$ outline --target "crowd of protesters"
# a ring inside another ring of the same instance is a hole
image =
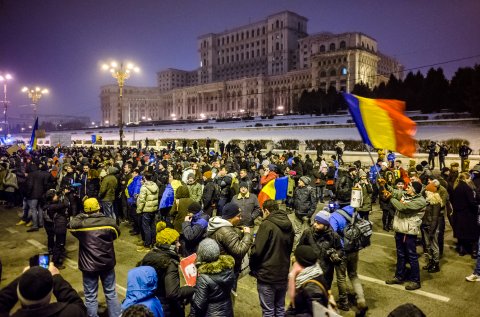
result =
[[[414,290],[421,287],[419,263],[415,245],[420,241],[428,261],[423,269],[431,273],[440,272],[446,216],[453,229],[459,255],[469,254],[477,259],[479,232],[477,213],[480,197],[480,164],[469,171],[460,171],[458,162],[436,173],[426,160],[418,164],[412,159],[406,167],[391,153],[380,156],[374,166],[364,166],[358,161],[347,164],[340,147],[332,157],[326,158],[320,155],[315,159],[290,151],[262,154],[250,143],[245,151],[229,144],[216,153],[209,147],[188,146],[185,141],[180,149],[171,144],[166,149],[62,148],[45,148],[30,152],[2,153],[0,189],[7,208],[21,207],[24,213],[16,226],[25,226],[29,233],[45,228],[52,263],[49,275],[36,268],[31,268],[0,292],[0,315],[7,315],[19,299],[22,305],[19,316],[39,315],[37,311],[49,311],[41,316],[97,316],[98,279],[101,280],[110,316],[186,316],[185,308],[188,304],[190,316],[233,316],[238,280],[248,273],[255,277],[263,316],[312,316],[313,301],[331,310],[355,310],[360,317],[369,309],[357,272],[359,253],[345,250],[343,232],[352,216],[367,219],[377,199],[383,213],[382,230],[395,232],[397,259],[395,275],[387,284],[406,284],[405,289]],[[120,226],[130,226],[129,234],[139,237],[137,252],[145,253],[144,258],[128,274],[126,300],[120,305],[115,289],[115,254],[113,241],[120,237]],[[70,285],[60,277],[58,269],[64,269],[66,235],[69,230],[79,242],[78,267],[82,274],[85,305]],[[258,196],[264,186],[280,177],[288,177],[287,197],[284,201],[266,200],[261,207]],[[180,286],[179,261],[195,253],[198,276],[195,287]],[[360,188],[363,198],[360,208],[351,207],[352,188]],[[480,282],[480,260],[475,270],[466,280]],[[339,297],[333,298],[331,288],[335,276]],[[348,296],[347,276],[353,286],[355,297]],[[55,307],[48,304],[52,291],[58,302]],[[36,275],[43,277],[46,287],[33,280]],[[410,274],[406,274],[406,263],[410,265]],[[74,304],[79,308],[71,315]]]

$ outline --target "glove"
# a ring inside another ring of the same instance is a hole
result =
[[[379,180],[378,178],[378,183],[380,186],[384,186],[386,184],[386,180],[382,178],[380,178]]]

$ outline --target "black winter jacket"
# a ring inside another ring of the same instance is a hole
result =
[[[32,170],[28,175],[26,179],[26,196],[27,200],[34,199],[41,199],[49,187],[52,181],[52,176],[47,172],[38,170],[34,164],[30,167]]]
[[[79,241],[79,261],[78,266],[81,271],[94,272],[111,270],[115,267],[116,261],[113,241],[120,236],[120,230],[116,224],[116,222],[113,218],[107,217],[99,213],[87,214],[83,213],[76,216],[70,221],[70,231]]]
[[[341,177],[337,184],[336,194],[339,201],[342,202],[346,202],[350,203],[351,199],[351,192],[356,180],[355,178],[348,174]]]
[[[256,277],[259,282],[270,284],[280,283],[284,284],[288,281],[288,277],[290,262],[290,255],[292,251],[294,238],[294,233],[292,225],[285,212],[279,210],[271,214],[263,221],[258,230],[250,258],[250,264],[251,274]]]
[[[218,203],[212,198],[214,198],[215,188],[213,181],[209,179],[205,181],[204,186],[203,192],[202,196],[203,210],[206,210],[210,208],[215,204]]]
[[[191,311],[190,316],[201,317],[218,317],[233,316],[233,307],[230,294],[234,284],[234,278],[233,269],[235,261],[231,256],[225,255],[221,255],[218,260],[214,262],[201,264],[198,268],[198,275],[194,293],[191,305]]]
[[[315,211],[317,202],[315,190],[309,185],[302,187],[298,187],[295,189],[293,198],[295,214],[300,218],[305,216],[310,217]]]
[[[21,308],[15,312],[12,316],[19,317],[28,317],[32,316],[45,317],[82,317],[87,316],[86,308],[82,300],[77,293],[67,281],[65,281],[61,275],[58,274],[53,276],[53,294],[56,298],[56,302],[34,309]],[[18,283],[20,278],[17,278],[0,291],[0,317],[8,317],[10,311],[16,304],[18,300],[17,289]]]
[[[179,257],[173,249],[171,245],[164,245],[156,244],[153,250],[146,254],[142,261],[137,266],[150,266],[154,268],[157,274],[158,279],[157,286],[156,295],[161,301],[165,317],[180,317],[185,316],[182,302],[185,300],[189,300],[193,294],[193,288],[189,286],[180,287],[180,280],[178,267],[179,263]]]

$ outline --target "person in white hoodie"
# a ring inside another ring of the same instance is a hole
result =
[[[231,255],[235,260],[234,272],[235,278],[235,283],[234,290],[236,290],[236,286],[241,269],[242,260],[250,249],[253,243],[253,238],[249,227],[240,228],[236,227],[241,221],[241,210],[239,206],[234,203],[227,203],[224,207],[221,217],[217,216],[210,218],[207,230],[207,236],[215,240],[219,245],[221,249],[221,254]]]

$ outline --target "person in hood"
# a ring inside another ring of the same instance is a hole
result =
[[[427,265],[422,268],[430,273],[435,273],[440,271],[439,263],[440,259],[438,235],[439,235],[440,222],[442,203],[442,199],[439,194],[437,188],[433,182],[430,182],[425,188],[425,193],[427,205],[421,226],[422,232],[425,242],[425,249],[429,261]]]
[[[142,181],[142,185],[137,200],[137,214],[141,214],[141,226],[145,237],[143,246],[140,247],[136,250],[139,252],[146,252],[150,251],[154,243],[155,235],[155,214],[158,209],[158,201],[159,189],[157,184],[152,181],[154,175],[146,173]]]
[[[107,171],[107,175],[102,179],[100,186],[99,194],[98,196],[101,200],[102,209],[104,214],[109,217],[116,219],[116,214],[114,211],[114,207],[113,203],[115,199],[115,193],[118,185],[118,181],[115,175],[118,173],[118,169],[112,166],[110,166]]]
[[[253,239],[250,227],[243,227],[243,230],[236,227],[240,222],[241,218],[241,209],[234,203],[229,203],[224,206],[224,210],[221,217],[217,216],[210,218],[207,230],[207,236],[215,240],[220,246],[222,254],[226,254],[232,256],[235,260],[235,264],[234,271],[236,279],[235,280],[235,290],[237,280],[240,273],[242,260],[250,249],[253,243]]]
[[[405,191],[398,190],[394,190],[390,202],[396,210],[393,223],[393,228],[395,232],[395,237],[397,253],[397,261],[396,270],[394,278],[387,280],[385,284],[403,284],[406,278],[406,264],[410,263],[410,272],[409,276],[411,283],[407,284],[405,290],[415,290],[420,288],[420,276],[418,259],[418,255],[416,251],[416,244],[417,236],[420,232],[420,227],[425,210],[426,204],[426,200],[421,196],[422,188],[422,184],[413,180],[407,187]]]
[[[200,242],[197,253],[197,270],[198,274],[194,293],[191,304],[191,317],[221,317],[234,315],[231,294],[230,294],[234,286],[235,280],[233,269],[235,261],[231,255],[220,255],[220,248],[216,241],[210,238],[206,238]]]
[[[181,185],[177,190],[175,194],[175,198],[174,203],[170,211],[170,216],[173,217],[173,226],[176,231],[180,234],[182,233],[182,225],[185,219],[188,214],[188,207],[195,201],[190,198],[190,193],[187,185]]]
[[[206,237],[207,228],[208,224],[209,216],[203,212],[201,205],[197,202],[192,202],[188,208],[188,213],[184,220],[182,224],[182,232],[180,241],[181,243],[181,253],[184,258],[196,252],[199,242]]]
[[[257,278],[257,288],[259,296],[261,308],[264,316],[283,316],[285,313],[285,298],[287,290],[288,280],[288,271],[290,264],[290,255],[293,249],[294,233],[292,225],[285,211],[279,209],[277,201],[272,200],[266,200],[263,205],[263,221],[260,226],[253,246],[249,262],[251,274]]]
[[[124,310],[133,305],[138,304],[144,305],[152,312],[154,317],[164,317],[161,301],[155,296],[155,291],[157,287],[157,280],[158,282],[157,274],[154,268],[149,266],[141,266],[132,269],[128,272],[126,297],[122,305],[122,309]]]

